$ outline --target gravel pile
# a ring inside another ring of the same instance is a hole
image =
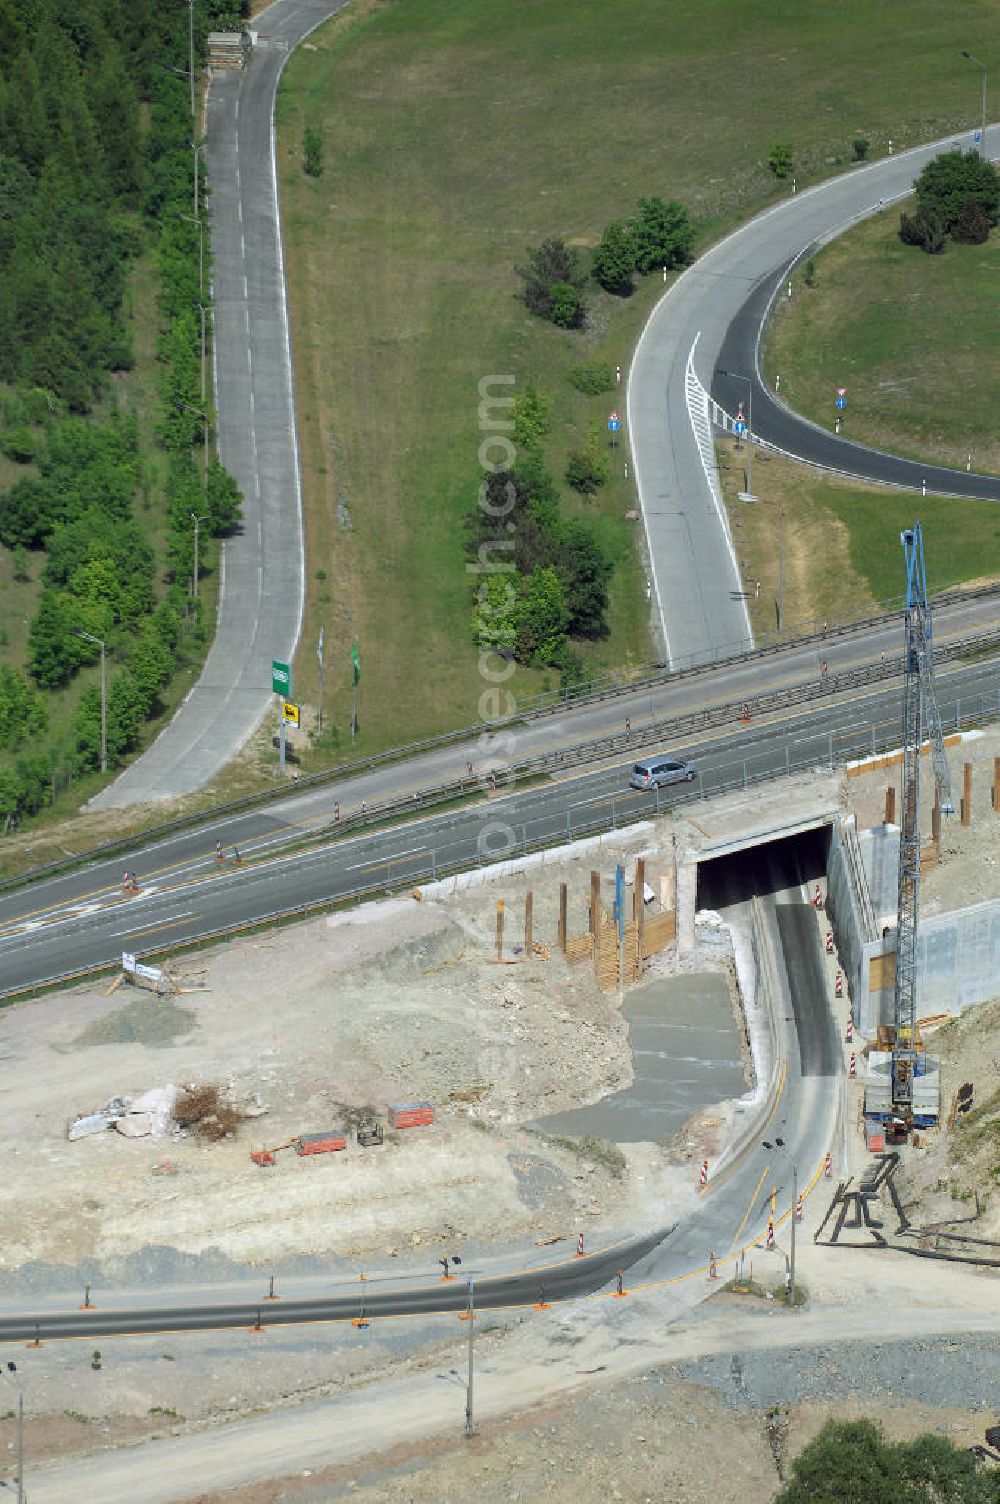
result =
[[[946,1404],[960,1409],[1000,1414],[1000,1339],[971,1336],[958,1340],[942,1338],[887,1344],[843,1344],[772,1351],[752,1350],[708,1357],[676,1366],[675,1372],[687,1381],[710,1388],[735,1412],[814,1400],[826,1401],[854,1397],[935,1405]]]

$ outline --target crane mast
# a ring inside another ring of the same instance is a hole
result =
[[[943,813],[953,813],[949,771],[933,683],[932,623],[927,591],[920,521],[901,533],[906,570],[904,683],[902,734],[903,759],[894,1004],[895,1031],[892,1058],[893,1105],[905,1112],[911,1107],[916,1064],[917,942],[921,849],[920,834],[920,762],[922,741],[928,738],[933,758],[936,799]]]

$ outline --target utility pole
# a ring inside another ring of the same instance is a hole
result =
[[[964,58],[970,61],[981,69],[982,76],[981,85],[981,130],[980,153],[983,160],[988,160],[986,141],[987,91],[987,66],[965,49],[961,54]]]
[[[206,308],[199,302],[200,328],[200,398],[204,405],[206,398]]]
[[[16,1372],[16,1364],[9,1360],[6,1365],[6,1373],[0,1368],[0,1375],[15,1387],[18,1396],[17,1413],[17,1440],[16,1444],[17,1454],[17,1504],[25,1504],[24,1483],[24,1395],[22,1383],[13,1376]]]
[[[466,1437],[471,1438],[474,1434],[473,1388],[474,1364],[474,1287],[473,1278],[467,1279],[468,1297],[467,1317],[468,1321],[468,1370],[466,1404],[466,1422],[465,1431]]]
[[[796,1236],[796,1212],[798,1203],[797,1180],[797,1163],[788,1152],[781,1137],[776,1137],[773,1143],[762,1139],[762,1146],[768,1150],[775,1150],[787,1159],[792,1166],[793,1188],[791,1219],[791,1234],[789,1302],[794,1309],[795,1297]],[[776,1194],[776,1188],[772,1193],[771,1216],[772,1223],[774,1218]]]
[[[322,735],[323,723],[324,664],[324,641],[325,629],[321,626],[317,647],[317,654],[319,665],[319,693],[318,726],[319,734]]]

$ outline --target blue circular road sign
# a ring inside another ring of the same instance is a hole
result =
[[[738,437],[743,437],[747,431],[747,423],[741,419],[737,419],[734,423],[734,431]]]
[[[837,396],[835,404],[837,409],[842,410],[846,408],[846,398],[842,396]]]

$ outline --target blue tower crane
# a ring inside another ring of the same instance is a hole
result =
[[[933,759],[936,798],[942,813],[952,814],[951,783],[933,682],[932,621],[927,589],[920,521],[900,534],[906,569],[904,685],[902,735],[903,760],[894,1003],[895,1032],[892,1057],[893,1105],[905,1114],[911,1109],[918,1053],[916,1035],[917,941],[921,846],[919,812],[921,743],[928,739]]]

